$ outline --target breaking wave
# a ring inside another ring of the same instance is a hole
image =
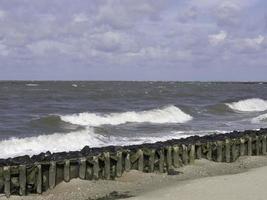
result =
[[[232,109],[238,111],[248,112],[259,111],[263,111],[267,110],[267,101],[262,99],[256,98],[250,98],[252,99],[239,100],[241,101],[230,103],[226,103],[226,105],[230,107]]]
[[[25,86],[34,87],[39,86],[39,84],[32,83],[28,83],[24,85],[27,85]]]
[[[256,117],[251,120],[251,122],[256,124],[265,123],[263,122],[267,123],[267,113],[265,114],[263,114]]]
[[[112,125],[116,125],[128,123],[156,123],[160,124],[165,123],[184,123],[191,120],[193,117],[188,114],[183,112],[182,110],[172,105],[159,109],[155,109],[144,111],[137,112],[133,111],[129,112],[117,113],[102,114],[96,113],[83,113],[68,115],[64,115],[60,116],[61,120],[70,123],[78,125],[89,126]]]
[[[133,145],[145,143],[152,143],[160,141],[164,141],[172,139],[178,139],[183,137],[187,137],[191,135],[202,135],[212,133],[223,133],[223,131],[191,131],[187,132],[179,131],[175,131],[162,136],[156,136],[152,137],[148,136],[134,137],[107,136],[95,133],[93,128],[87,128],[80,131],[76,131],[65,134],[59,133],[48,135],[42,135],[34,137],[22,138],[11,138],[7,140],[0,141],[1,151],[1,158],[6,158],[19,156],[26,155],[26,154],[30,156],[38,154],[42,152],[51,151],[49,152],[76,151],[80,150],[87,145],[91,147],[101,147],[109,145],[117,145],[122,146],[129,145]]]

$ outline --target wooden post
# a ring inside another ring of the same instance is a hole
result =
[[[159,152],[159,171],[160,173],[164,173],[164,161],[165,163],[164,159],[165,160],[164,156],[165,158],[164,153],[164,149],[161,149]]]
[[[143,171],[144,169],[144,157],[143,152],[140,148],[138,151],[139,156],[138,163],[138,169],[139,171]]]
[[[104,175],[105,179],[108,179],[109,181],[110,177],[110,173],[111,169],[110,164],[110,154],[109,152],[105,152],[104,155],[104,161],[105,165],[104,170]]]
[[[236,149],[237,151],[236,146],[236,141],[234,138],[231,143],[232,143],[231,147],[232,151],[232,161],[235,161],[237,158],[237,154]]]
[[[125,171],[128,172],[131,170],[131,163],[130,158],[130,154],[128,151],[125,158]]]
[[[244,156],[245,154],[245,139],[244,138],[240,138],[240,156]]]
[[[267,154],[266,147],[266,135],[265,135],[263,136],[262,137],[262,154],[265,155]]]
[[[167,165],[168,169],[171,169],[172,167],[172,148],[173,147],[169,146],[167,148]]]
[[[196,157],[197,159],[201,159],[202,157],[202,146],[200,142],[197,142],[196,145]]]
[[[226,162],[229,163],[230,163],[231,159],[231,155],[230,152],[231,154],[230,145],[230,141],[231,140],[227,139],[225,141],[225,154]]]
[[[188,150],[186,145],[182,144],[182,160],[184,165],[187,165],[188,163]]]
[[[216,145],[217,149],[217,160],[216,158],[217,162],[222,162],[222,141],[217,141]]]
[[[117,177],[121,177],[122,175],[122,152],[120,151],[118,151],[116,156],[117,156],[116,171],[116,175]]]
[[[97,156],[93,156],[93,164],[94,162],[93,167],[93,177],[96,181],[99,177],[99,169],[100,171],[99,166],[99,160]]]
[[[190,145],[189,159],[189,163],[192,164],[194,163],[195,159],[195,145],[193,144]]]
[[[55,161],[51,161],[50,163],[49,172],[49,188],[52,189],[55,187],[56,181],[56,163]]]
[[[64,167],[64,180],[65,182],[69,182],[70,180],[70,160],[65,160]]]
[[[19,193],[21,196],[24,195],[22,196],[26,195],[26,166],[24,165],[20,165],[19,168],[19,183],[20,187],[19,189]]]
[[[41,194],[42,192],[42,165],[40,164],[37,165],[38,170],[37,179],[37,185],[36,189],[38,194]]]
[[[86,158],[82,157],[84,158],[80,158],[79,173],[79,178],[81,179],[85,179],[86,175]]]
[[[180,161],[179,150],[179,146],[174,146],[173,149],[173,161],[174,167],[178,168],[179,167],[181,166]]]
[[[252,139],[249,135],[247,140],[249,141],[247,141],[248,151],[248,156],[252,156]]]
[[[10,197],[11,191],[10,192],[11,181],[10,170],[10,166],[5,166],[3,167],[4,183],[4,192],[6,196],[6,197]]]
[[[207,142],[207,158],[208,160],[212,160],[212,146],[211,142]]]
[[[153,149],[152,148],[151,153],[149,157],[149,170],[150,174],[152,172],[154,172],[155,158],[155,150]]]
[[[259,138],[257,135],[255,138],[256,143],[255,148],[256,146],[256,155],[259,155],[260,153],[260,143]]]

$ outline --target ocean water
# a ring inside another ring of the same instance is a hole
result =
[[[98,147],[112,145],[125,145],[161,141],[193,135],[200,135],[216,133],[222,133],[237,130],[267,128],[267,83],[241,83],[191,82],[84,82],[74,81],[64,82],[56,81],[38,82],[2,81],[0,85],[0,158],[7,158],[26,154],[31,155],[49,151],[54,152],[80,150],[86,145],[93,147]]]

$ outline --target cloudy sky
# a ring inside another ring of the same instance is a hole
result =
[[[0,79],[61,80],[65,79],[70,80],[78,79],[87,80],[235,80],[250,81],[254,80],[267,81],[267,0],[261,0],[74,0],[0,0]]]

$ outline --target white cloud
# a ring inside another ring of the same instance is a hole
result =
[[[227,36],[227,32],[223,31],[221,31],[217,34],[215,34],[209,35],[209,43],[214,46],[215,46],[221,43],[225,40]]]
[[[43,55],[48,54],[52,52],[52,53],[57,52],[65,54],[71,53],[72,49],[73,48],[69,45],[61,42],[49,40],[40,40],[42,41],[35,42],[31,44],[27,45],[28,49],[32,51],[34,54],[39,55]]]
[[[0,10],[0,20],[3,20],[6,16],[6,12],[2,10]]]
[[[73,17],[73,21],[77,23],[85,22],[89,20],[88,19],[87,15],[83,13],[78,13],[80,14],[75,14]]]
[[[9,55],[9,51],[6,45],[0,43],[0,56],[8,56]]]

